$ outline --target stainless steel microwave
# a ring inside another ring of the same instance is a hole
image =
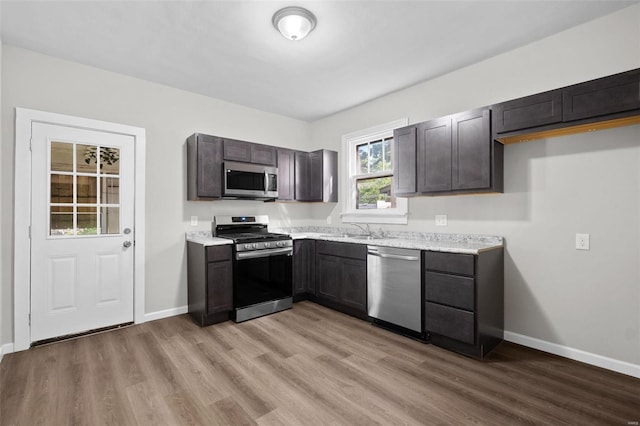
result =
[[[264,200],[274,199],[278,197],[277,182],[278,168],[269,166],[235,162],[224,162],[223,177],[223,198],[238,198]]]

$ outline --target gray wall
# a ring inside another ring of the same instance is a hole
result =
[[[186,137],[195,132],[200,132],[288,147],[306,149],[310,139],[308,123],[259,111],[109,72],[61,60],[10,46],[4,46],[2,68],[2,143],[1,147],[2,181],[0,201],[1,229],[1,317],[0,344],[13,342],[12,242],[13,228],[13,172],[15,106],[126,124],[145,128],[147,139],[146,162],[146,221],[147,237],[146,292],[146,313],[184,306],[187,302],[184,231],[210,229],[212,215],[244,212],[248,214],[267,213],[277,224],[301,221],[309,216],[307,205],[267,203],[240,201],[208,202],[186,202]],[[200,226],[190,227],[191,215],[199,216]]]
[[[409,224],[395,229],[417,229],[436,232],[455,232],[502,235],[506,240],[505,326],[508,331],[632,363],[640,364],[640,159],[640,126],[629,127],[505,146],[505,193],[500,195],[413,198],[409,200]],[[313,145],[340,150],[343,134],[406,116],[413,123],[640,67],[640,9],[639,5],[430,81],[384,97],[312,124]],[[340,205],[330,209],[312,212],[314,223],[340,222]],[[591,233],[591,251],[575,251],[575,233]],[[448,214],[448,227],[435,227],[435,214]]]

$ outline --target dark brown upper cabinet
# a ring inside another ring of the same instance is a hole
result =
[[[451,185],[453,190],[482,190],[491,188],[493,167],[492,160],[493,141],[491,135],[491,111],[487,108],[458,114],[452,116],[452,174]]]
[[[395,194],[399,196],[408,195],[415,195],[417,192],[416,168],[417,140],[417,126],[409,126],[394,130],[394,184]]]
[[[294,151],[292,150],[278,148],[277,152],[278,162],[278,200],[287,201],[294,200],[295,192],[295,170]]]
[[[557,123],[562,122],[562,94],[561,90],[555,90],[546,92],[509,101],[494,106],[492,110],[494,130],[497,134]]]
[[[187,139],[187,199],[191,201],[196,200],[211,200],[222,199],[223,173],[224,161],[235,161],[248,163],[278,166],[278,200],[289,201],[338,202],[338,152],[323,149],[312,152],[305,152],[243,141],[195,133]]]
[[[188,200],[196,200],[217,199],[221,197],[222,161],[222,140],[217,137],[200,134],[193,134],[187,140],[187,168],[188,182],[187,186]]]
[[[234,161],[275,166],[277,165],[277,151],[276,147],[231,139],[224,139],[224,145],[223,158],[227,161]]]
[[[640,69],[634,70],[567,87],[562,90],[563,98],[563,121],[570,121],[601,116],[632,110],[640,109]]]
[[[494,138],[505,144],[567,135],[640,123],[640,68],[625,72],[534,95],[497,104],[492,106],[494,117]]]
[[[323,202],[337,202],[338,198],[337,182],[338,164],[337,152],[323,149],[311,152],[294,152],[295,176],[295,201]]]
[[[419,193],[428,193],[452,190],[452,127],[451,116],[438,119],[422,123],[418,126],[417,163],[417,188]]]
[[[396,195],[401,196],[430,195],[443,195],[459,193],[490,192],[503,192],[503,145],[492,140],[491,133],[491,110],[484,108],[440,118],[394,130],[395,155],[394,160],[394,173]]]

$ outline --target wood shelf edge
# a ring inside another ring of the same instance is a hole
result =
[[[526,142],[534,140],[562,136],[566,136],[580,133],[598,131],[613,128],[626,126],[640,124],[640,115],[635,116],[620,118],[593,123],[584,124],[568,127],[561,128],[505,137],[497,137],[496,140],[506,145],[515,143]]]

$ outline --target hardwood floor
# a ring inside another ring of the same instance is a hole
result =
[[[370,324],[309,302],[300,302],[290,310],[239,324],[229,322],[201,328],[184,315],[6,355],[0,366],[0,425],[76,425],[284,424],[288,425],[343,424],[353,425],[394,424],[612,424],[625,425],[640,422],[640,380],[509,343],[503,343],[484,361],[470,359],[430,345],[399,336]]]

